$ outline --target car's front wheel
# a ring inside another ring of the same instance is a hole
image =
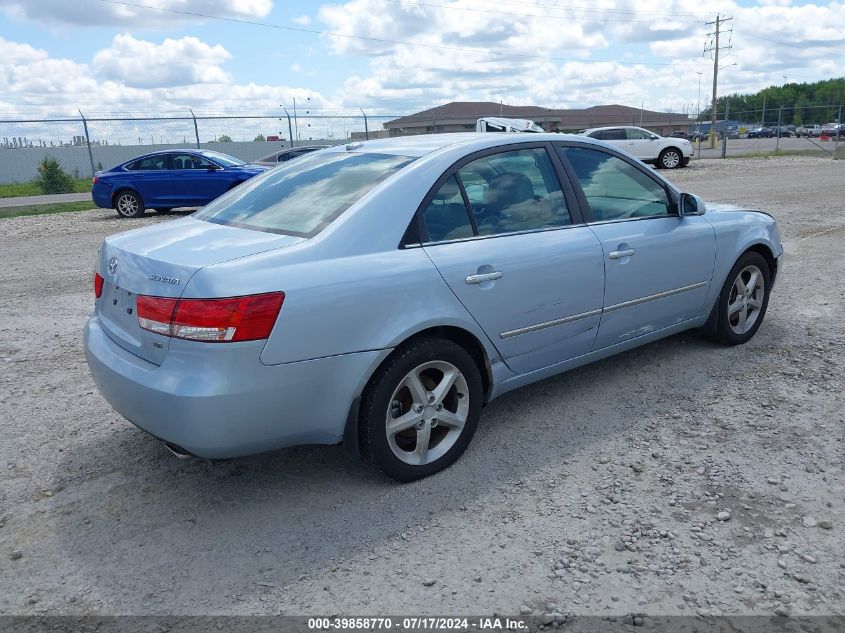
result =
[[[144,202],[137,193],[127,190],[122,190],[115,196],[114,207],[121,217],[130,218],[140,217],[144,215],[145,209]]]
[[[669,169],[674,169],[681,166],[682,156],[680,151],[675,148],[665,148],[660,154],[657,161],[660,168]]]
[[[480,417],[483,394],[481,377],[476,363],[467,351],[451,341],[437,337],[425,337],[399,348],[375,374],[364,393],[360,410],[359,429],[362,453],[384,472],[398,481],[407,482],[428,476],[445,468],[455,462],[465,450],[475,432]]]
[[[762,323],[768,304],[771,285],[771,271],[765,258],[757,252],[749,251],[741,256],[732,269],[721,291],[717,306],[715,338],[726,345],[735,345],[744,344],[752,338]]]

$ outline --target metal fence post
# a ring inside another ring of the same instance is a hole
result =
[[[290,147],[293,148],[295,144],[295,141],[293,137],[293,129],[291,119],[291,117],[286,108],[283,108],[287,118],[289,130],[290,143]]]
[[[87,121],[82,112],[78,110],[83,123],[84,130],[86,141],[90,164],[92,177],[93,179],[96,170],[95,169],[92,150],[91,145]]]
[[[365,139],[369,141],[368,121],[366,113],[364,112],[362,108],[359,108],[362,114],[364,119],[365,133]]]
[[[197,149],[201,149],[200,139],[199,135],[198,130],[197,120],[192,108],[189,108],[192,118],[195,132],[196,144]]]
[[[723,128],[723,135],[721,151],[721,158],[726,158],[726,153],[727,145],[729,134],[728,130],[729,108],[730,99],[726,99],[726,107],[724,123]]]
[[[432,121],[433,123],[432,129],[432,133],[436,133],[437,132],[436,127],[436,117],[433,117]]]
[[[837,126],[837,131],[833,155],[834,159],[837,157],[838,147],[840,136],[841,131],[843,123],[842,120],[842,105],[840,105],[838,109]]]
[[[779,152],[779,142],[781,134],[782,118],[783,106],[779,107],[778,122],[777,134],[776,139],[776,145],[775,152]]]

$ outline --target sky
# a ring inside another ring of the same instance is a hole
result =
[[[816,4],[780,0],[703,2],[692,0],[354,0],[337,2],[257,0],[0,0],[0,116],[93,112],[167,113],[192,108],[199,113],[267,111],[296,103],[315,112],[340,110],[378,114],[405,114],[452,101],[487,101],[564,108],[616,103],[656,110],[694,113],[710,101],[713,61],[704,50],[716,14],[731,17],[721,43],[731,45],[720,61],[720,94],[752,91],[789,82],[807,82],[845,75],[845,1]]]

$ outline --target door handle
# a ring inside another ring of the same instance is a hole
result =
[[[632,256],[636,253],[636,249],[627,249],[625,250],[612,251],[607,255],[611,259],[620,259],[626,257]]]
[[[465,278],[465,282],[468,284],[477,284],[482,283],[488,281],[493,281],[499,279],[503,276],[503,273],[499,271],[494,271],[494,272],[470,275]]]

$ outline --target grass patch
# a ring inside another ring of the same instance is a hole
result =
[[[33,182],[27,182],[23,183],[18,183],[0,184],[0,198],[5,198],[44,195],[37,183]],[[73,188],[73,192],[78,193],[90,192],[91,188],[91,178],[81,178],[79,179],[74,179]]]
[[[93,209],[96,206],[90,201],[76,202],[53,203],[6,207],[0,207],[0,219],[13,217],[71,212],[75,212]]]

